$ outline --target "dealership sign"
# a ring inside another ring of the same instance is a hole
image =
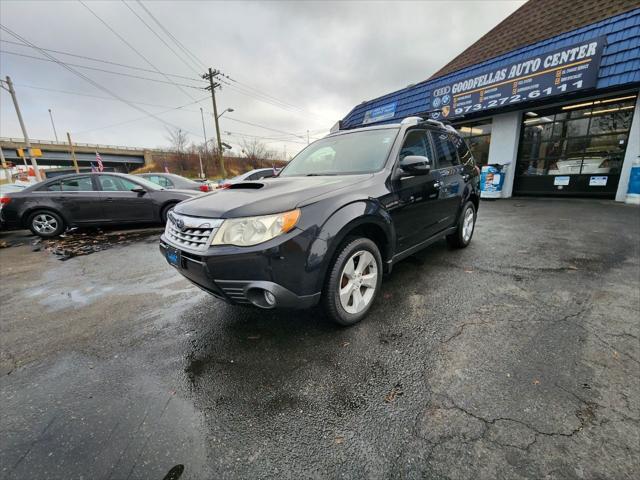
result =
[[[596,84],[601,56],[606,42],[606,37],[602,36],[505,66],[498,69],[488,70],[452,83],[440,85],[432,91],[431,109],[440,111],[431,113],[433,118],[448,118],[544,98],[584,89],[593,88]]]
[[[374,123],[394,118],[396,109],[397,102],[393,102],[367,111],[366,110],[362,124]]]

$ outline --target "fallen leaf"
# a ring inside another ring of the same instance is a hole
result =
[[[577,267],[573,265],[569,265],[567,268],[567,269],[572,270],[578,270],[578,267]]]
[[[393,403],[397,398],[398,397],[403,395],[402,386],[400,383],[397,383],[391,390],[384,398],[385,403]]]
[[[539,385],[540,384],[540,380],[538,379],[534,379],[532,383],[535,385]]]
[[[344,441],[344,437],[340,436],[339,436],[337,437],[336,437],[334,441],[335,441],[336,444],[342,444]]]
[[[349,346],[350,344],[350,342],[344,342],[342,346],[345,347]]]

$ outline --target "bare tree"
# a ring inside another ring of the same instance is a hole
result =
[[[268,149],[266,145],[256,138],[250,140],[244,139],[242,142],[242,151],[246,158],[252,161],[261,160],[273,160],[276,156],[274,151]]]
[[[167,127],[167,138],[170,142],[170,149],[175,153],[177,165],[181,172],[186,170],[189,168],[188,161],[188,154],[187,150],[188,146],[188,134],[183,130],[179,128],[171,129]]]
[[[179,128],[171,129],[167,127],[167,134],[166,138],[170,141],[171,145],[170,146],[171,150],[177,153],[183,153],[187,150],[188,140],[188,134],[183,130]]]

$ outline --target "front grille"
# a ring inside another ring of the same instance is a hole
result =
[[[169,212],[165,230],[165,237],[168,242],[177,247],[195,251],[205,251],[209,246],[213,237],[222,223],[222,219],[211,219],[181,215],[173,212]]]

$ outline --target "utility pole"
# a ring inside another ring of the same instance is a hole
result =
[[[204,142],[205,154],[207,150],[207,137],[206,133],[204,117],[203,109],[201,106],[200,109],[202,122],[203,134],[204,138]]]
[[[213,108],[215,128],[216,129],[217,143],[218,151],[217,151],[219,162],[220,172],[223,178],[226,177],[226,172],[224,164],[224,160],[220,133],[218,121],[218,117],[215,93],[215,88],[221,88],[221,84],[217,80],[217,76],[222,73],[218,70],[214,70],[210,67],[207,74],[206,72],[202,77],[204,79],[209,79],[210,85],[206,89],[211,91],[212,97]]]
[[[0,146],[0,160],[2,169],[8,169],[8,168],[4,154],[2,149]]]
[[[7,86],[5,88],[11,95],[14,105],[19,122],[23,133],[25,144],[26,149],[37,180],[38,182],[42,180],[35,157],[32,155],[30,142],[17,100],[16,93],[11,80],[9,76],[6,76],[5,84],[6,82]]]
[[[50,109],[48,109],[49,114],[51,121],[51,122],[53,129],[56,142],[59,142],[55,125],[52,114],[52,110]]]
[[[72,158],[73,163],[76,173],[80,173],[77,161],[73,144],[69,132],[67,132],[67,137],[70,149],[70,153]]]
[[[198,152],[199,161],[200,171],[200,178],[203,179],[205,178],[204,172],[203,168],[202,157],[199,151]]]

